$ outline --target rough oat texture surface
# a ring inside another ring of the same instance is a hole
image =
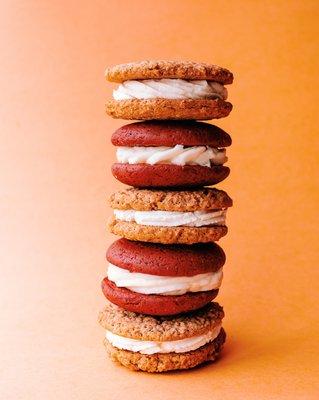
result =
[[[227,208],[232,206],[232,200],[225,191],[219,190],[215,188],[204,188],[192,191],[188,190],[175,191],[173,190],[160,190],[142,189],[130,188],[113,193],[110,198],[110,204],[111,208],[116,209],[129,210],[129,209],[145,211],[159,210],[168,211],[181,211],[186,212],[201,211],[205,211],[217,209]]]
[[[134,339],[154,341],[168,341],[184,339],[203,334],[213,329],[220,324],[224,316],[223,308],[216,302],[212,302],[203,308],[199,310],[175,316],[166,316],[164,317],[139,314],[125,310],[107,301],[106,307],[99,313],[99,322],[102,327],[118,335]]]
[[[112,82],[118,82],[120,83],[127,80],[159,79],[166,78],[176,78],[190,80],[212,80],[224,84],[231,84],[233,81],[233,74],[227,69],[212,64],[188,61],[181,61],[149,60],[116,65],[112,67],[108,67],[105,72],[106,79]]]
[[[106,103],[106,113],[113,118],[131,120],[206,120],[222,118],[228,116],[232,109],[232,104],[228,102],[218,99],[187,99],[183,100],[177,99],[171,99],[157,98],[155,99],[141,99],[119,100],[108,100]]]
[[[135,241],[141,241],[154,243],[171,244],[184,244],[207,243],[217,241],[228,233],[228,229],[226,226],[218,225],[214,226],[194,227],[178,226],[180,227],[164,227],[140,225],[134,222],[129,222],[112,219],[109,225],[109,229],[113,234]]]
[[[143,371],[152,373],[170,371],[176,370],[189,369],[208,361],[215,361],[218,357],[221,351],[226,338],[225,332],[222,328],[220,332],[215,340],[193,351],[182,353],[172,353],[147,355],[119,349],[112,346],[105,338],[104,342],[107,352],[113,361],[115,361],[132,370],[137,371]]]

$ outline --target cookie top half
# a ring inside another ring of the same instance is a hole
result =
[[[172,190],[162,190],[142,189],[130,188],[113,193],[110,198],[110,204],[113,209],[125,210],[154,211],[160,210],[165,211],[180,211],[185,212],[202,211],[217,210],[227,208],[232,206],[232,200],[225,191],[219,190],[215,188],[205,188],[194,190],[182,190],[178,191]]]
[[[167,341],[183,339],[203,334],[209,331],[220,324],[224,316],[223,308],[217,303],[213,302],[199,310],[185,314],[174,316],[156,317],[127,311],[111,303],[107,303],[106,308],[99,314],[99,322],[102,327],[117,335],[135,339],[154,341]]]
[[[113,145],[118,146],[125,146],[130,147],[137,146],[141,147],[162,146],[167,146],[171,147],[176,145],[191,146],[210,146],[216,148],[223,148],[231,145],[232,141],[230,135],[217,126],[206,123],[194,121],[173,121],[149,121],[137,122],[125,125],[116,130],[113,134],[111,140]]]
[[[118,267],[126,269],[132,272],[162,276],[192,276],[205,273],[218,271],[224,264],[226,259],[225,254],[221,247],[214,243],[202,244],[196,244],[192,246],[184,245],[164,245],[150,243],[131,241],[122,238],[114,242],[109,248],[106,255],[107,260],[112,264]]]
[[[146,60],[148,61],[135,62],[117,65],[107,68],[105,72],[105,76],[108,81],[121,83],[127,80],[166,79],[203,80],[209,80],[224,84],[231,84],[233,81],[233,74],[227,69],[212,64],[187,61],[182,61]]]

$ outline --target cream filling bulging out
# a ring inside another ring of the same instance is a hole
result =
[[[227,90],[222,84],[216,82],[203,80],[164,79],[148,79],[146,80],[132,80],[124,81],[118,88],[113,91],[113,98],[116,100],[143,99],[153,99],[157,98],[172,99],[219,99],[226,100],[228,95]]]
[[[222,268],[215,272],[204,273],[191,276],[160,276],[134,272],[121,268],[109,263],[107,273],[108,279],[113,282],[114,282],[117,287],[124,287],[132,291],[143,294],[179,295],[182,295],[189,292],[199,292],[213,290],[219,288],[222,282],[223,272]]]
[[[114,209],[114,215],[117,220],[129,222],[134,222],[141,225],[152,226],[174,227],[181,226],[198,227],[212,225],[225,225],[226,217],[226,209],[210,211],[179,212],[177,211],[148,211],[122,210]]]
[[[140,147],[136,146],[132,147],[118,147],[116,153],[117,157],[117,161],[121,163],[136,164],[144,163],[152,165],[159,164],[171,164],[183,166],[186,165],[197,165],[210,167],[212,165],[223,165],[227,160],[226,153],[226,149],[213,148],[208,146],[199,146],[185,147],[182,145],[177,145],[173,147],[159,146],[161,147]]]
[[[221,323],[209,331],[203,334],[179,340],[165,341],[160,342],[158,341],[150,341],[134,339],[117,335],[108,330],[106,332],[106,338],[113,347],[134,352],[138,352],[142,354],[171,353],[183,353],[195,350],[214,340],[218,335],[221,329]]]

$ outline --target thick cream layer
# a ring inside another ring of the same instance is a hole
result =
[[[163,226],[167,227],[182,226],[200,227],[210,225],[225,225],[226,215],[226,210],[204,211],[187,212],[167,211],[147,211],[125,210],[121,210],[115,209],[114,212],[115,219],[130,222],[136,222],[137,224],[151,226]]]
[[[214,340],[218,335],[221,329],[221,323],[214,328],[205,334],[204,334],[184,339],[178,340],[158,342],[159,341],[147,341],[134,339],[121,336],[115,334],[110,331],[106,330],[106,338],[111,344],[111,345],[120,349],[128,350],[134,352],[138,352],[144,354],[167,353],[183,353],[195,350]]]
[[[206,146],[201,146],[185,147],[182,145],[177,145],[173,147],[160,146],[162,147],[140,147],[136,146],[132,147],[118,147],[116,155],[118,162],[122,163],[137,164],[144,163],[152,165],[159,164],[171,164],[183,166],[186,165],[198,165],[210,167],[212,165],[222,165],[227,161],[226,150],[222,149],[213,148]]]
[[[128,80],[119,85],[117,89],[113,91],[113,98],[116,100],[141,99],[152,99],[156,98],[175,99],[218,99],[227,100],[227,89],[221,84],[216,82],[203,80],[191,80],[191,81],[180,79],[149,79],[147,80]]]
[[[109,263],[107,273],[108,279],[115,283],[116,287],[124,287],[130,290],[138,293],[147,294],[176,295],[182,295],[189,292],[196,292],[207,291],[219,288],[222,282],[223,272],[222,268],[215,272],[199,274],[192,276],[162,276],[131,272],[123,268],[121,268]]]

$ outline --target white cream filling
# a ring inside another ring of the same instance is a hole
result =
[[[128,222],[136,222],[137,224],[151,226],[163,226],[167,227],[184,226],[198,227],[210,225],[225,225],[226,215],[226,209],[211,211],[178,212],[176,211],[148,211],[122,210],[114,209],[114,215],[116,219]]]
[[[121,268],[109,263],[107,271],[107,275],[109,280],[115,283],[116,287],[124,287],[130,290],[138,293],[147,294],[176,295],[182,295],[189,292],[196,292],[207,291],[219,288],[222,282],[223,272],[222,268],[215,272],[204,273],[191,276],[161,276],[134,272]]]
[[[160,342],[158,341],[151,341],[139,340],[117,335],[108,330],[106,332],[106,338],[110,343],[111,345],[120,349],[128,350],[134,352],[138,352],[142,354],[169,353],[182,353],[192,351],[197,349],[214,340],[218,335],[221,329],[221,323],[206,333],[188,338],[179,340],[165,341]]]
[[[152,99],[156,98],[175,99],[218,99],[227,100],[227,89],[221,84],[216,82],[203,80],[191,80],[191,81],[180,79],[148,79],[146,80],[132,80],[124,81],[118,88],[113,91],[113,98],[116,100],[141,99]]]
[[[160,146],[162,147],[140,147],[136,146],[132,147],[118,147],[116,153],[117,161],[121,163],[136,164],[144,163],[152,165],[157,164],[172,164],[184,166],[185,165],[198,165],[210,167],[212,165],[223,165],[227,160],[226,153],[226,149],[212,148],[208,146],[199,146],[185,147],[182,145],[177,145],[173,147]]]

